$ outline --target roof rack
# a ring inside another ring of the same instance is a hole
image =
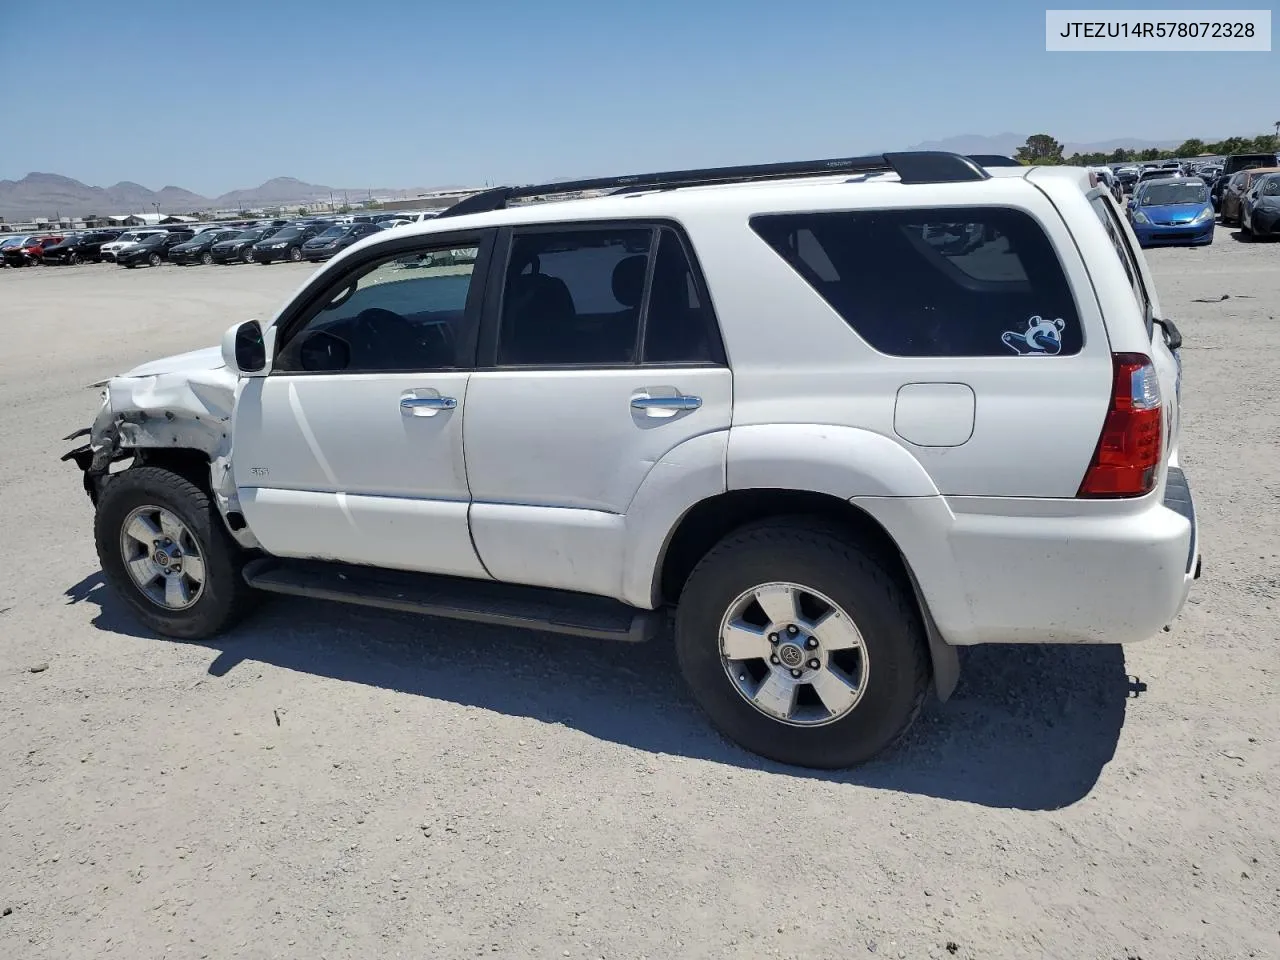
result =
[[[440,213],[439,218],[505,209],[512,200],[595,191],[630,192],[648,189],[673,189],[682,187],[847,174],[857,175],[896,172],[903,184],[921,184],[979,181],[990,177],[975,159],[948,152],[914,151],[845,158],[683,170],[489,189],[463,199]]]
[[[1025,165],[1017,159],[1002,155],[971,155],[967,158],[984,167],[1020,167]]]

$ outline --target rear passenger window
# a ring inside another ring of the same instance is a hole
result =
[[[1084,339],[1070,287],[1050,242],[1035,219],[1023,212],[1005,208],[949,208],[754,216],[751,227],[813,287],[854,331],[880,352],[900,356],[1053,356],[1079,353]]]
[[[589,228],[520,233],[514,237],[506,271],[499,329],[497,363],[501,366],[616,366],[643,363],[723,363],[723,352],[711,309],[680,236],[671,228],[646,226],[634,228]]]
[[[713,315],[701,292],[680,238],[671,229],[663,229],[660,235],[649,298],[645,325],[643,359],[644,363],[723,363],[723,352]]]
[[[641,229],[591,229],[524,234],[514,237],[505,280],[498,345],[498,365],[614,365],[635,363],[642,300],[653,230]]]

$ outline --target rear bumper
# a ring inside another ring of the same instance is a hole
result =
[[[881,522],[899,546],[918,581],[943,638],[953,646],[992,643],[1130,643],[1148,638],[1175,621],[1200,570],[1200,546],[1193,499],[1183,471],[1170,467],[1164,493],[1153,493],[1139,502],[1115,502],[962,497],[894,498],[857,498],[853,501]]]

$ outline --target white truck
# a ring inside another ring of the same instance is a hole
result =
[[[1129,643],[1152,635],[1175,619],[1201,566],[1195,512],[1178,457],[1180,334],[1162,312],[1141,251],[1109,192],[1078,168],[1046,168],[940,153],[907,154],[689,171],[484,191],[430,220],[362,240],[316,272],[270,321],[234,324],[220,347],[150,363],[108,381],[86,444],[70,452],[96,505],[95,537],[105,576],[146,625],[168,637],[204,638],[230,627],[264,590],[621,641],[673,637],[691,693],[720,730],[752,751],[791,764],[839,768],[877,755],[908,729],[930,687],[946,698],[958,677],[956,647],[984,643]]]

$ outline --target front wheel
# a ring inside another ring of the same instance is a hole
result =
[[[68,254],[68,264],[72,266],[80,265],[81,259],[78,253],[73,251]]]
[[[162,259],[158,253],[152,253],[148,258],[148,262],[151,267],[159,267],[162,261]]]
[[[289,254],[289,259],[293,262],[299,262],[304,258],[301,250],[298,246],[290,249]]]
[[[241,575],[243,553],[221,526],[222,521],[208,495],[187,478],[159,467],[135,467],[110,477],[104,488],[95,514],[95,540],[100,561],[107,581],[144,624],[160,634],[183,639],[201,639],[213,636],[239,619],[251,606],[255,596]]]
[[[685,584],[676,615],[676,647],[681,670],[697,701],[720,731],[751,751],[774,760],[807,767],[842,768],[866,761],[898,741],[917,716],[928,686],[929,666],[924,628],[906,589],[855,542],[807,520],[773,521],[732,532],[699,563]]]
[[[242,261],[247,264],[253,262],[253,253],[251,249],[246,249],[241,256]]]
[[[201,259],[201,263],[204,265],[211,265],[213,262],[213,258],[211,253],[206,251],[202,254]]]

